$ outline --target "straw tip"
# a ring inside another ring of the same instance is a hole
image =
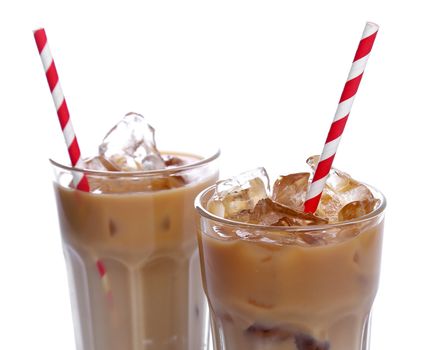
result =
[[[45,29],[43,27],[39,27],[41,28],[38,28],[34,30],[33,31],[34,34],[36,34],[36,33],[44,31],[45,33]]]
[[[372,28],[377,30],[379,29],[379,25],[373,22],[369,21],[368,21],[366,25],[372,27]]]

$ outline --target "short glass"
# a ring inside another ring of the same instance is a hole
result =
[[[202,350],[207,348],[209,324],[208,310],[201,285],[198,250],[196,241],[194,199],[199,192],[216,181],[218,177],[217,159],[219,155],[218,151],[208,157],[197,160],[191,164],[163,170],[136,172],[85,171],[51,161],[55,172],[54,185],[64,252],[68,273],[77,350]],[[101,183],[110,193],[89,193],[70,188],[73,172],[84,172],[90,184]],[[190,181],[186,185],[176,188],[165,189],[166,181],[180,181],[181,177]]]
[[[201,192],[195,200],[195,206],[200,215],[198,235],[203,283],[210,309],[215,350],[238,350],[242,349],[263,350],[369,350],[370,314],[378,287],[382,245],[384,214],[386,202],[382,194],[370,188],[381,203],[375,211],[361,218],[329,225],[296,227],[263,226],[232,221],[214,215],[206,210],[208,201],[215,191],[215,185]]]

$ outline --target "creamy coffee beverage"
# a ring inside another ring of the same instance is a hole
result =
[[[211,311],[215,350],[259,349],[264,350],[367,350],[371,309],[378,287],[382,241],[384,200],[381,194],[334,168],[331,172],[318,209],[315,215],[302,212],[305,196],[310,179],[310,173],[292,174],[278,178],[270,192],[268,188],[269,180],[265,169],[261,168],[221,182],[203,192],[196,200],[196,207],[201,215],[200,222],[199,243],[203,283]],[[317,158],[310,158],[309,162],[314,168]]]
[[[206,159],[189,154],[157,152],[154,142],[154,132],[141,116],[129,114],[108,134],[100,147],[99,156],[85,160],[84,170],[76,170],[54,163],[56,174],[55,189],[63,244],[69,276],[77,349],[88,350],[206,350],[208,330],[208,312],[201,285],[198,252],[195,233],[195,214],[193,204],[195,196],[202,190],[217,180],[216,155]],[[72,171],[83,171],[91,187],[91,192],[82,192],[71,187]]]

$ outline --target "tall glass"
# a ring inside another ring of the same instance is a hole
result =
[[[54,185],[63,245],[69,280],[77,350],[206,350],[209,324],[205,297],[201,288],[199,261],[195,230],[195,211],[193,205],[195,196],[202,190],[216,181],[218,176],[217,161],[219,151],[207,158],[198,158],[191,164],[169,169],[143,172],[113,172],[87,171],[70,167],[51,161],[55,171],[55,181]],[[101,185],[103,189],[100,194],[81,192],[70,187],[73,171],[84,172],[91,184]],[[186,184],[181,187],[166,189],[165,183],[185,179]]]
[[[295,227],[262,226],[231,221],[214,215],[206,210],[207,202],[215,190],[215,186],[205,190],[197,197],[195,205],[200,215],[200,231],[198,235],[203,283],[210,307],[215,350],[238,350],[242,349],[263,350],[369,350],[369,334],[371,309],[378,287],[381,253],[385,200],[381,193],[373,191],[381,201],[379,208],[364,217],[331,225]]]

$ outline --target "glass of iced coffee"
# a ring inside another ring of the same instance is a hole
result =
[[[202,192],[196,199],[195,206],[200,214],[199,243],[203,283],[210,307],[215,350],[259,349],[264,350],[368,350],[371,309],[378,287],[381,253],[385,199],[380,192],[351,178],[348,174],[335,169],[331,171],[318,208],[314,215],[302,211],[311,173],[299,173],[280,177],[274,182],[273,190],[269,190],[269,179],[265,170],[260,168],[220,182]],[[314,169],[317,158],[310,158],[309,163]]]
[[[183,152],[181,139],[177,152],[159,152],[155,146],[154,131],[141,115],[129,114],[107,134],[99,148],[98,155],[84,160],[84,169],[74,168],[52,161],[55,172],[55,190],[63,245],[69,279],[77,350],[206,350],[209,324],[205,297],[201,287],[199,259],[195,230],[194,198],[202,190],[216,181],[218,176],[217,161],[219,154],[216,150],[208,154],[196,155]],[[90,192],[78,191],[72,184],[73,174],[79,172],[84,174],[90,186]]]

